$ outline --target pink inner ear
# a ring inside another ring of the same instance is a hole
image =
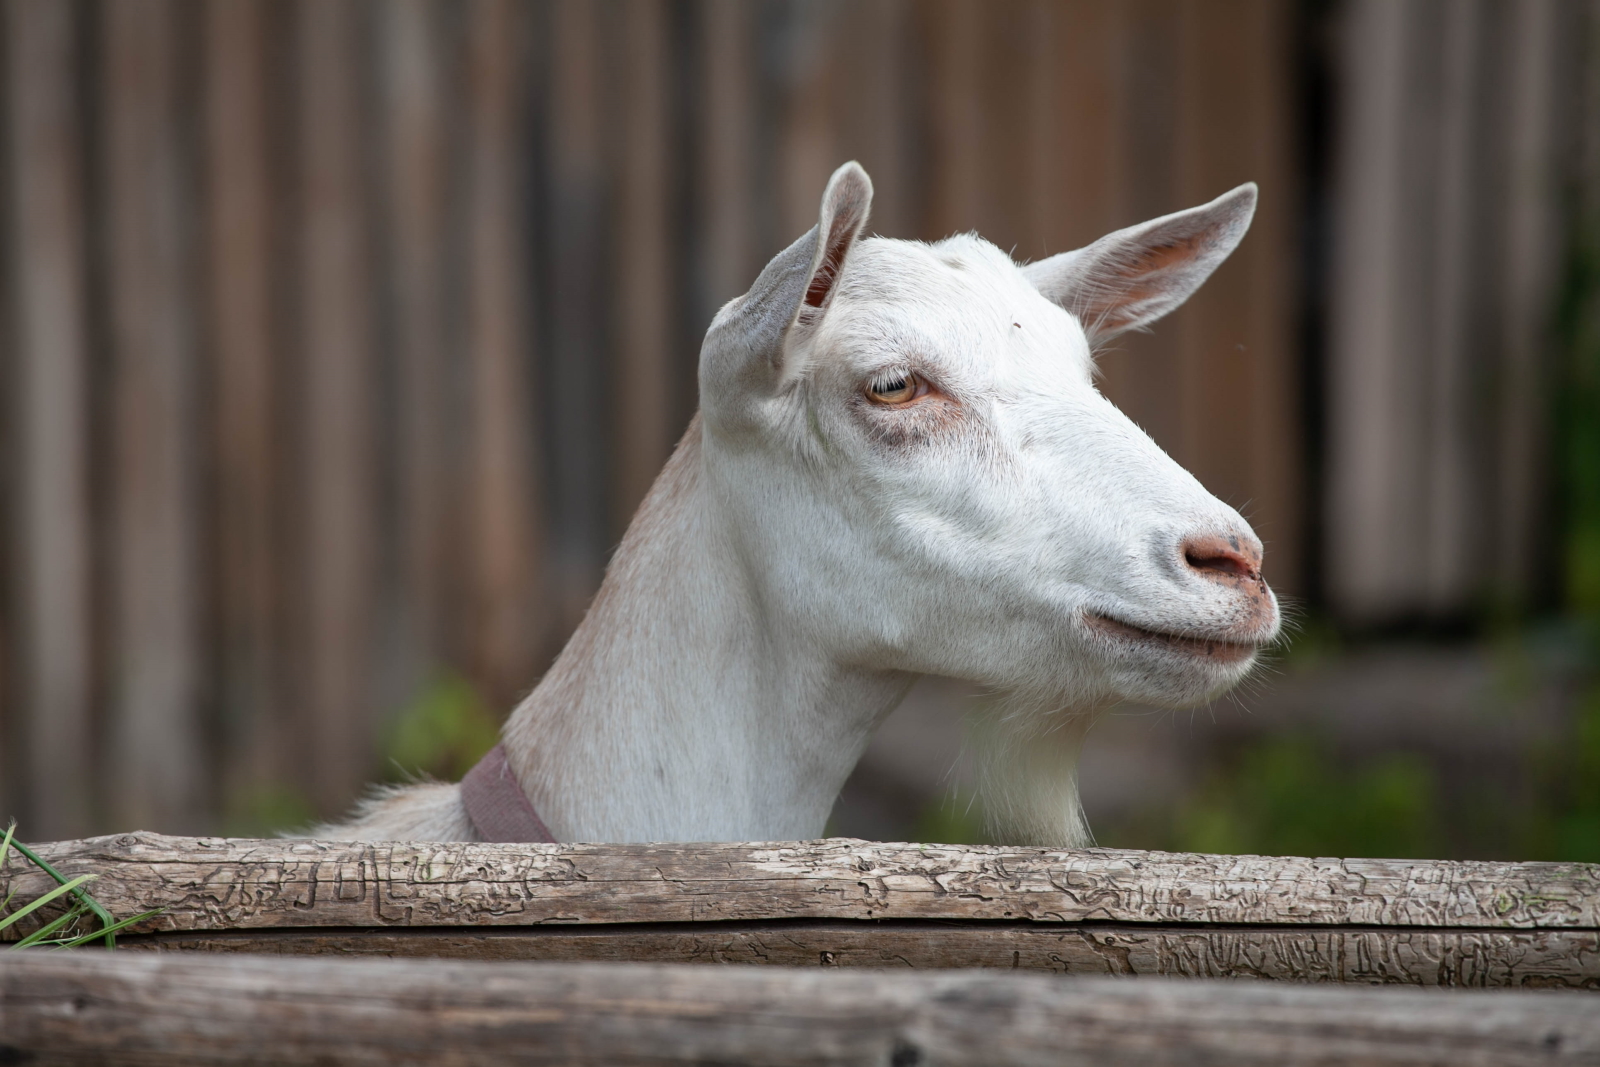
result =
[[[1195,258],[1201,251],[1206,235],[1202,233],[1177,239],[1164,244],[1145,249],[1127,269],[1125,273],[1130,276],[1143,276],[1163,271],[1175,266],[1180,266]]]
[[[836,216],[830,224],[827,249],[807,289],[804,302],[807,306],[820,308],[831,290],[844,256],[853,227],[850,220]]]
[[[1149,303],[1165,295],[1173,274],[1182,271],[1195,260],[1205,242],[1206,234],[1196,234],[1147,248],[1099,279],[1098,297],[1081,310],[1098,327],[1120,329],[1146,311]]]

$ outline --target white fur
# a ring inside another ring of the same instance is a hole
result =
[[[922,673],[976,681],[999,695],[984,754],[984,801],[998,833],[1015,840],[1074,846],[1088,840],[1072,771],[1094,711],[1123,697],[1172,706],[1205,701],[1238,681],[1252,666],[1249,650],[1277,635],[1277,605],[1258,576],[1220,577],[1185,562],[1185,540],[1208,534],[1260,555],[1248,525],[1167,456],[1095,389],[1088,326],[1100,337],[1142,326],[1180,303],[1240,240],[1254,205],[1253,187],[1026,268],[974,235],[931,244],[859,237],[872,191],[864,171],[848,163],[830,181],[818,227],[773,260],[749,293],[718,313],[701,352],[701,410],[636,517],[585,620],[543,682],[513,713],[502,735],[512,768],[555,836],[568,841],[765,840],[818,837],[839,789],[879,724]],[[451,786],[428,785],[387,795],[333,834],[373,838],[462,838],[470,834]],[[871,402],[867,389],[909,372],[936,386],[938,395],[897,409]],[[1189,644],[1159,634],[1232,644]]]

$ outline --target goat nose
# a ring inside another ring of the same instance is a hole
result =
[[[1181,545],[1182,556],[1187,566],[1202,577],[1210,579],[1240,578],[1259,581],[1261,576],[1262,550],[1260,544],[1253,538],[1234,535],[1207,534],[1189,537]]]

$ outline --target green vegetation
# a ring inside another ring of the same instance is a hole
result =
[[[952,844],[983,843],[988,840],[984,834],[982,810],[977,797],[967,792],[951,792],[935,803],[928,806],[919,816],[911,836],[911,841]]]
[[[159,911],[151,911],[118,921],[82,887],[97,876],[83,875],[69,880],[15,838],[16,823],[12,822],[0,842],[0,873],[6,870],[13,850],[50,876],[57,884],[55,888],[27,903],[13,909],[14,891],[9,892],[0,903],[0,935],[29,916],[59,901],[71,902],[60,915],[52,918],[9,946],[12,950],[33,947],[72,948],[102,940],[106,948],[116,948],[115,934],[156,915]],[[80,928],[92,917],[100,923],[99,927],[86,932]]]
[[[1561,742],[1532,754],[1531,762],[1537,785],[1537,801],[1526,817],[1525,846],[1528,858],[1600,862],[1600,669],[1583,691],[1574,710],[1573,729]]]
[[[456,676],[444,676],[429,684],[396,719],[385,750],[385,762],[393,777],[408,779],[427,775],[451,782],[460,778],[499,740],[499,723],[471,684]]]
[[[1165,843],[1180,851],[1293,855],[1375,855],[1395,857],[1420,857],[1434,854],[1439,836],[1436,774],[1424,759],[1409,753],[1389,753],[1352,768],[1341,767],[1327,755],[1327,746],[1306,735],[1266,738],[1241,751],[1227,767],[1215,768],[1196,796],[1174,813]]]

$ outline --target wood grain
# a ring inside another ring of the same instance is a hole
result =
[[[888,1064],[1191,1063],[1538,1064],[1600,1062],[1600,1018],[1590,997],[1569,994],[1311,989],[1253,983],[1126,983],[1032,975],[839,973],[776,968],[750,971],[634,964],[541,965],[418,961],[347,961],[29,952],[0,960],[0,1055],[8,1062],[59,1063],[595,1063]]]
[[[213,929],[286,926],[526,925],[532,923],[742,920],[781,918],[945,918],[1058,922],[1271,923],[1509,929],[1600,929],[1600,865],[1194,855],[1102,849],[1079,850],[872,843],[848,839],[787,843],[623,845],[583,844],[371,843],[185,838],[136,833],[43,845],[40,853],[68,874],[99,872],[96,894],[115,910],[167,909],[152,929]],[[25,894],[37,879],[25,872],[16,883]]]
[[[1094,973],[1484,986],[1600,986],[1600,869],[1598,865],[1288,858],[874,843],[843,839],[796,843],[673,845],[509,845],[183,839],[140,833],[43,846],[44,856],[68,874],[97,873],[96,894],[118,915],[163,908],[130,942],[152,948],[506,959],[755,962],[842,966],[991,967]],[[0,886],[24,899],[45,889],[43,878],[17,860]]]
[[[582,924],[479,929],[457,928],[262,930],[153,934],[119,940],[124,949],[510,961],[730,964],[912,969],[975,968],[1127,977],[1248,978],[1302,982],[1494,988],[1502,987],[1600,989],[1600,933],[1593,931],[1461,931],[1250,926],[1200,927],[1094,924],[778,920],[761,923]]]

